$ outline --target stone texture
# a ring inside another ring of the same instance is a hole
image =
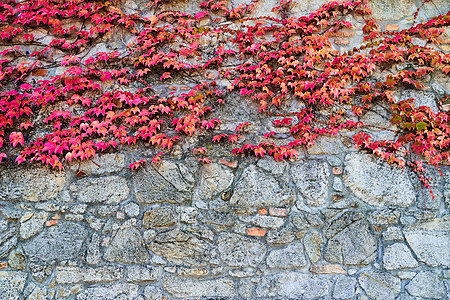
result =
[[[267,243],[271,244],[272,245],[282,245],[290,243],[294,240],[296,236],[296,232],[292,225],[288,224],[288,225],[277,230],[269,231],[266,238]]]
[[[27,239],[35,235],[40,232],[43,228],[45,222],[48,217],[48,213],[47,213],[43,211],[35,213],[30,213],[32,214],[30,218],[23,218],[27,216],[22,217],[21,221],[20,230],[20,237],[23,239]]]
[[[406,17],[411,17],[415,12],[417,8],[413,0],[369,0],[369,6],[372,11],[373,17],[377,20],[399,20]]]
[[[347,212],[331,223],[324,231],[328,242],[324,252],[324,257],[328,262],[335,263],[342,263],[348,265],[366,265],[371,263],[376,257],[377,244],[377,240],[371,232],[367,221],[362,214],[358,213]]]
[[[148,266],[130,266],[126,268],[126,273],[125,280],[131,282],[143,282],[154,281],[158,279],[161,273],[161,269],[159,268]]]
[[[282,297],[300,299],[313,299],[323,297],[327,295],[331,283],[329,279],[316,275],[305,274],[294,272],[284,272],[276,274],[263,276],[257,286],[256,293],[257,297],[273,297],[280,298]]]
[[[24,288],[27,277],[27,273],[20,271],[0,271],[0,294],[2,300],[16,300],[21,293]]]
[[[308,234],[307,234],[304,239],[304,244],[306,252],[311,263],[315,263],[319,261],[321,257],[321,250],[323,246],[324,242],[323,238],[317,233],[316,232],[312,232]]]
[[[270,206],[285,207],[290,206],[294,200],[294,194],[292,189],[277,182],[273,176],[267,174],[253,165],[251,165],[245,169],[240,179],[237,183],[233,194],[229,202],[233,205],[249,207],[266,207]]]
[[[434,267],[439,266],[450,267],[450,247],[450,215],[447,215],[441,218],[437,218],[420,224],[407,227],[404,232],[406,240],[417,257],[419,261],[426,263],[426,264]]]
[[[410,206],[415,200],[415,195],[414,190],[409,178],[404,170],[391,167],[386,164],[376,160],[369,155],[357,154],[346,155],[344,181],[347,187],[358,197],[365,202],[371,205],[378,206],[396,205],[402,207]]]
[[[357,282],[356,278],[351,277],[342,275],[338,276],[335,282],[333,293],[333,298],[336,299],[352,299],[354,296]]]
[[[87,234],[85,227],[79,224],[68,222],[64,222],[57,226],[49,227],[38,235],[26,241],[23,246],[26,256],[32,261],[49,264],[55,262],[76,258],[80,256],[82,244]]]
[[[10,268],[18,270],[25,270],[27,265],[27,261],[26,256],[19,252],[11,252],[8,258],[8,263]]]
[[[191,170],[182,163],[176,163],[166,160],[162,160],[160,164],[154,166],[155,170],[164,178],[174,186],[178,191],[183,192],[188,192],[192,189],[194,180],[193,174]]]
[[[237,234],[231,233],[221,233],[218,238],[217,244],[221,259],[226,265],[234,267],[238,267],[257,266],[262,260],[266,252],[266,246],[262,243],[256,240],[249,238],[243,237]]]
[[[85,178],[77,181],[69,187],[74,197],[78,200],[85,203],[94,203],[117,204],[124,200],[128,197],[129,191],[126,180],[123,178],[116,176],[108,176],[110,177],[90,178]]]
[[[406,290],[412,295],[416,297],[430,298],[435,299],[444,299],[446,294],[445,286],[441,276],[438,273],[426,271],[422,271],[417,274],[406,286]]]
[[[300,268],[307,265],[302,243],[292,243],[284,248],[270,251],[267,257],[266,261],[268,268],[287,269],[291,269]]]
[[[96,283],[104,283],[113,282],[119,280],[123,277],[123,268],[117,267],[102,267],[94,268],[72,267],[56,267],[55,274],[56,282],[60,284],[64,284],[85,283],[89,284]]]
[[[439,112],[437,105],[436,97],[433,93],[429,93],[424,91],[410,90],[403,90],[399,98],[400,101],[410,99],[410,98],[415,99],[414,103],[415,107],[419,108],[421,106],[426,106],[432,109],[432,110],[435,114]]]
[[[360,274],[358,278],[359,283],[369,297],[382,300],[383,299],[389,300],[390,299],[394,300],[401,290],[401,280],[386,272],[380,271],[373,269],[367,271]]]
[[[144,241],[139,231],[135,227],[131,226],[130,227],[120,228],[115,234],[108,248],[106,249],[104,257],[106,261],[115,262],[129,264],[142,264],[148,262],[150,258],[150,256],[144,245]]]
[[[0,258],[2,258],[7,257],[9,253],[16,245],[18,241],[18,239],[16,227],[12,226],[10,227],[6,221],[5,221],[1,227],[0,232]]]
[[[185,264],[193,266],[207,266],[211,258],[211,245],[208,243],[192,235],[176,229],[166,232],[157,235],[153,242],[147,245],[148,249],[154,253],[166,259],[170,262],[177,264]]]
[[[85,260],[88,265],[95,265],[99,263],[100,263],[102,254],[101,255],[100,248],[100,241],[101,243],[100,237],[97,233],[93,233],[90,239],[87,241],[86,246],[86,253]]]
[[[180,298],[193,297],[234,297],[236,293],[234,286],[234,282],[230,279],[223,278],[204,280],[197,280],[187,279],[182,277],[170,276],[165,276],[163,280],[164,289],[174,297]]]
[[[90,160],[84,161],[78,164],[74,164],[73,168],[78,170],[83,170],[86,174],[91,175],[99,175],[112,173],[119,172],[124,169],[125,165],[125,156],[120,153],[112,153],[110,154],[96,155],[94,159]]]
[[[176,221],[172,208],[165,206],[167,207],[156,208],[151,210],[144,213],[143,220],[143,224],[144,228],[163,227],[168,227],[174,225]]]
[[[194,201],[211,200],[215,196],[230,187],[232,183],[234,178],[234,174],[229,168],[225,167],[220,164],[211,163],[204,165],[201,169],[201,177],[199,181],[200,183],[197,189],[194,191],[193,198]]]
[[[267,216],[257,214],[259,215],[253,216],[248,216],[240,217],[239,219],[243,222],[260,227],[270,229],[276,229],[281,227],[285,223],[285,219],[277,217]]]
[[[411,252],[405,244],[400,243],[396,243],[386,247],[384,251],[383,258],[383,264],[384,268],[388,270],[392,270],[408,268],[414,268],[418,266],[417,262],[412,255]]]
[[[291,176],[299,191],[301,192],[305,199],[305,204],[307,205],[316,207],[325,205],[329,199],[330,171],[328,164],[325,162],[317,160],[311,160],[298,163],[292,166],[291,171],[290,169]]]
[[[100,286],[95,286],[87,288],[77,295],[76,300],[108,300],[112,299],[129,300],[134,300],[138,295],[138,291],[139,287],[138,285],[122,283],[117,284]]]

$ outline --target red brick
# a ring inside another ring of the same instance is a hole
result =
[[[442,110],[446,112],[450,111],[450,104],[444,104],[446,105],[442,105]]]
[[[350,37],[354,36],[355,33],[353,32],[343,32],[343,36],[346,37]]]
[[[224,165],[229,167],[232,168],[236,168],[237,166],[237,162],[238,161],[234,160],[229,161],[225,159],[219,159],[219,163],[224,164]]]
[[[263,215],[267,215],[267,209],[265,208],[261,208],[258,210],[258,214]]]
[[[57,222],[59,221],[55,220],[50,220],[46,222],[46,226],[48,227],[52,226],[57,225]]]
[[[48,72],[46,69],[37,69],[33,71],[32,74],[34,76],[46,76]]]
[[[275,216],[285,217],[287,216],[289,212],[288,209],[282,208],[278,208],[272,207],[268,209],[270,210],[269,211],[270,215]]]
[[[186,91],[191,89],[191,87],[185,86],[181,87],[180,86],[180,90],[182,90]]]
[[[385,26],[385,30],[388,31],[398,31],[399,29],[399,25],[393,24],[389,24]]]
[[[169,86],[168,89],[175,90],[175,92],[178,88],[175,86]]]
[[[348,39],[342,38],[341,39],[337,39],[335,40],[335,44],[340,45],[346,45],[350,44],[350,41]]]
[[[342,173],[342,169],[338,167],[334,167],[333,170],[333,174],[336,175],[341,175]]]
[[[310,270],[312,272],[318,274],[346,274],[347,272],[339,265],[311,265]]]
[[[265,235],[267,231],[267,230],[259,228],[247,228],[247,234],[250,236],[261,236],[259,237],[265,236]]]
[[[450,44],[450,38],[446,39],[441,39],[443,38],[439,39],[436,40],[438,40],[440,44]]]
[[[0,269],[4,269],[8,268],[8,263],[6,262],[0,262]]]

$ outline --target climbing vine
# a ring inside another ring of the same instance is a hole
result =
[[[440,100],[438,113],[425,106],[416,107],[414,99],[395,101],[394,92],[405,88],[420,90],[427,89],[424,80],[429,75],[450,76],[450,55],[439,49],[439,38],[450,24],[450,12],[437,16],[418,24],[416,11],[412,27],[398,31],[382,31],[372,16],[366,0],[329,2],[308,16],[295,16],[290,13],[291,0],[281,0],[269,16],[253,17],[257,0],[234,7],[225,0],[210,0],[200,4],[196,13],[163,10],[166,1],[157,0],[132,14],[123,13],[126,3],[76,0],[6,0],[0,3],[1,46],[0,75],[0,162],[40,162],[62,170],[65,161],[92,159],[96,153],[107,151],[120,145],[144,144],[160,149],[151,162],[158,163],[163,153],[171,151],[174,144],[196,134],[206,135],[214,143],[236,144],[233,154],[269,155],[279,160],[297,157],[299,149],[310,147],[320,136],[351,132],[354,144],[392,164],[411,167],[427,186],[428,179],[420,175],[425,161],[438,167],[449,162],[450,127],[448,123],[448,113],[440,106],[448,100],[448,95]],[[268,118],[277,117],[272,126],[288,128],[289,135],[285,144],[276,144],[277,131],[261,133],[261,142],[248,141],[245,136],[251,122],[244,121],[231,132],[221,128],[221,119],[210,117],[221,107],[228,105],[230,97],[238,96],[259,106],[259,115]],[[375,125],[362,122],[360,116],[381,106],[391,117],[391,127],[383,129],[395,131],[395,139],[377,141],[368,130]],[[346,51],[337,51],[333,44],[339,44],[337,37],[349,36],[354,28],[347,15],[364,22],[362,46]],[[194,152],[204,164],[210,162],[205,148],[195,148]],[[172,90],[162,94],[153,87],[162,85]],[[141,160],[130,165],[131,170],[138,168],[147,161]],[[422,160],[411,160],[410,153],[416,153]],[[178,82],[185,84],[179,88],[172,85]]]

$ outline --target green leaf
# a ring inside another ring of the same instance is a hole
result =
[[[420,122],[416,124],[416,127],[418,131],[424,130],[426,129],[428,124],[424,122]]]

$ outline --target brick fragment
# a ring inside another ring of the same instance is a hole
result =
[[[440,44],[450,44],[450,38],[444,39],[440,38],[442,39],[436,39],[438,40]]]
[[[258,210],[258,214],[263,215],[267,215],[267,213],[268,213],[266,208],[261,208]]]
[[[182,90],[186,91],[191,89],[191,88],[187,86],[182,86],[184,87],[180,87],[180,90]]]
[[[342,173],[342,169],[339,167],[334,167],[333,170],[333,174],[336,175],[341,175]]]
[[[171,86],[167,87],[168,89],[176,91],[178,88],[175,86]]]
[[[345,37],[350,37],[354,36],[355,33],[353,32],[343,32],[342,36],[343,35]]]
[[[0,269],[4,269],[8,268],[8,263],[6,262],[0,262]]]
[[[37,69],[33,71],[32,74],[34,76],[46,76],[48,72],[46,69]]]
[[[57,225],[57,222],[59,221],[55,220],[50,220],[46,222],[46,226],[48,227],[52,226]]]
[[[347,273],[345,269],[341,268],[343,267],[339,265],[311,265],[310,270],[312,272],[318,274],[345,274]]]
[[[442,105],[442,110],[446,112],[450,111],[450,104],[444,104],[446,105]]]
[[[278,208],[272,207],[268,209],[270,210],[269,211],[270,215],[275,216],[285,217],[287,216],[289,212],[288,209],[284,208]]]
[[[267,230],[260,228],[247,228],[247,234],[250,236],[261,236],[259,237],[265,236],[265,235],[267,231]]]
[[[393,24],[389,24],[385,26],[385,30],[388,31],[398,31],[399,29],[399,25]]]
[[[219,163],[223,164],[228,167],[232,168],[236,168],[237,166],[237,162],[238,161],[234,160],[229,161],[225,159],[219,159]]]
[[[350,40],[343,38],[339,38],[341,39],[336,39],[335,42],[335,44],[340,45],[346,45],[350,44]]]

